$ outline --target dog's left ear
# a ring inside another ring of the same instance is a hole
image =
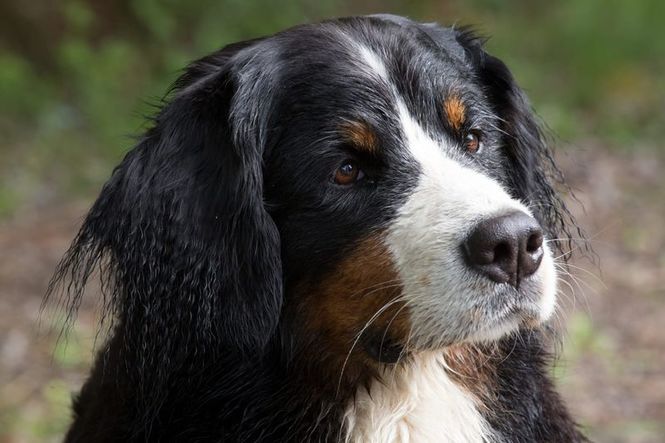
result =
[[[109,289],[104,303],[116,321],[115,335],[125,348],[137,354],[131,365],[155,366],[155,371],[166,371],[206,354],[220,352],[259,356],[277,327],[282,301],[282,281],[279,234],[263,203],[263,160],[267,142],[265,133],[270,112],[271,80],[268,69],[261,65],[262,56],[251,41],[229,46],[192,64],[176,83],[171,98],[154,119],[154,124],[117,167],[90,211],[74,243],[59,266],[49,291],[53,292],[59,283],[70,280],[68,299],[71,309],[75,310],[88,277],[95,266],[101,266]]]
[[[566,230],[565,219],[570,215],[553,187],[553,181],[563,182],[562,174],[556,166],[543,134],[526,96],[517,84],[507,66],[499,59],[487,53],[483,48],[484,40],[474,35],[470,30],[464,28],[455,32],[455,39],[464,49],[466,60],[472,67],[489,98],[496,114],[501,120],[501,129],[503,133],[503,152],[511,174],[507,177],[509,189],[513,196],[528,205],[551,239],[556,238]]]

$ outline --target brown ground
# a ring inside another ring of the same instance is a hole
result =
[[[656,443],[665,441],[665,253],[665,181],[661,173],[665,168],[665,156],[642,151],[637,154],[604,152],[592,142],[582,142],[583,151],[561,159],[569,179],[587,210],[584,214],[578,205],[572,208],[585,229],[600,260],[601,278],[598,268],[586,260],[577,259],[570,268],[578,282],[570,280],[571,288],[563,298],[574,296],[575,301],[560,318],[566,321],[568,332],[564,341],[564,350],[555,373],[570,407],[593,439],[600,442]],[[85,302],[76,327],[67,341],[56,345],[58,322],[44,321],[39,331],[37,325],[40,300],[54,266],[72,238],[87,204],[70,204],[64,206],[40,208],[0,224],[0,443],[58,441],[67,425],[70,393],[80,385],[90,362],[95,330],[94,302]]]

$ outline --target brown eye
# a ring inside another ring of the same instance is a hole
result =
[[[350,185],[364,178],[364,173],[358,166],[355,162],[351,161],[346,161],[340,165],[335,172],[334,180],[336,184],[341,185]]]
[[[480,137],[477,132],[473,131],[466,134],[465,139],[465,148],[468,153],[473,154],[477,153],[481,147]]]

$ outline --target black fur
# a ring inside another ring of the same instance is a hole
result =
[[[331,271],[340,256],[360,237],[384,226],[415,183],[416,169],[399,156],[399,135],[394,133],[388,95],[353,69],[340,30],[392,52],[397,89],[424,125],[444,132],[434,99],[448,84],[464,84],[480,109],[496,114],[497,131],[488,130],[488,143],[496,147],[477,166],[503,181],[515,196],[529,203],[552,239],[567,235],[568,212],[549,182],[558,173],[525,97],[502,62],[484,52],[480,41],[467,31],[417,24],[402,18],[381,16],[340,20],[295,28],[268,38],[232,45],[192,64],[180,78],[149,131],[127,155],[103,189],[49,287],[52,295],[63,281],[71,281],[68,299],[72,311],[78,307],[85,283],[96,266],[101,267],[105,291],[104,307],[111,320],[110,336],[74,406],[75,419],[66,439],[71,442],[140,441],[334,441],[340,438],[341,413],[351,392],[337,397],[321,386],[332,382],[302,375],[312,352],[297,332],[298,317],[281,309],[299,282],[317,279]],[[536,333],[503,342],[505,357],[498,367],[497,401],[487,419],[510,442],[583,440],[545,375],[546,357],[543,341]],[[329,172],[349,154],[333,130],[342,117],[360,116],[375,125],[385,148],[382,158],[358,158],[372,177],[348,199],[348,191],[329,185]],[[417,56],[431,61],[441,75],[414,70],[411,61]]]

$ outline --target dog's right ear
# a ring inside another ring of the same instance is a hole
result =
[[[251,98],[262,91],[261,67],[253,66],[261,58],[254,53],[256,40],[230,46],[192,64],[176,83],[171,98],[154,120],[154,125],[116,168],[89,213],[73,244],[60,264],[50,285],[47,297],[69,280],[67,299],[73,311],[79,305],[84,286],[94,268],[101,267],[106,290],[104,304],[114,317],[115,333],[132,361],[152,377],[166,376],[194,359],[218,352],[259,355],[276,329],[282,302],[282,279],[278,230],[263,206],[263,134],[271,105],[264,95],[260,106]]]

